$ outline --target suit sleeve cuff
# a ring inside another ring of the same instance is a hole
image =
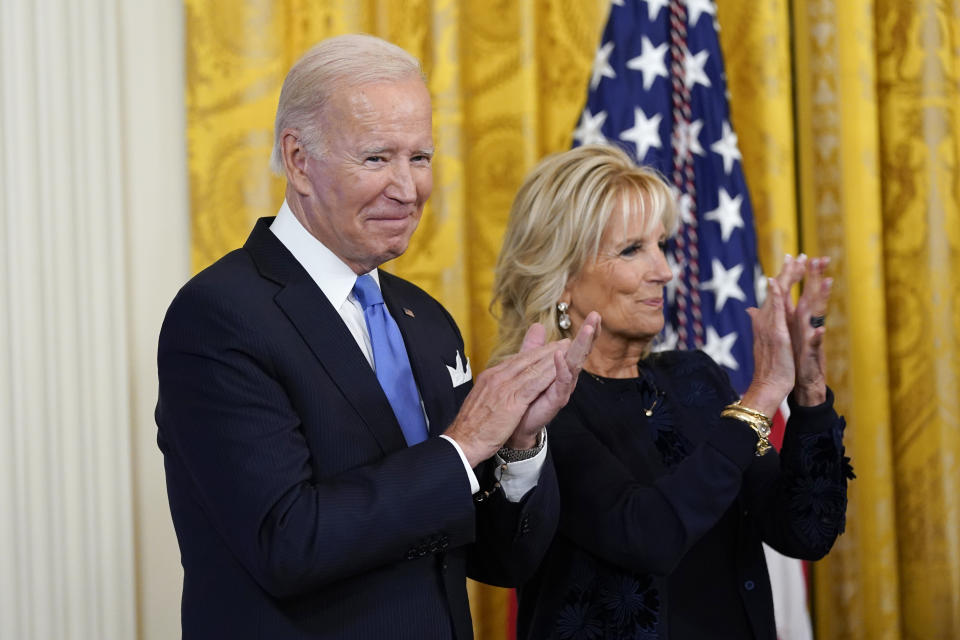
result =
[[[461,448],[456,441],[446,435],[441,434],[439,437],[446,440],[451,443],[457,452],[465,468],[470,485],[470,489],[471,495],[478,493],[480,489],[478,480],[473,470],[470,466]]]

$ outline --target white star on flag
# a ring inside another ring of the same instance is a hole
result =
[[[698,83],[711,88],[711,82],[704,69],[706,63],[709,57],[709,51],[705,49],[695,54],[687,51],[684,59],[685,81],[687,88],[691,88]]]
[[[755,267],[755,295],[758,307],[762,305],[766,297],[768,281],[766,277],[765,278],[759,263]]]
[[[691,28],[696,26],[702,14],[705,13],[712,16],[716,16],[716,7],[713,0],[686,0],[687,10],[689,18],[689,23]]]
[[[646,0],[648,12],[648,17],[651,22],[655,21],[661,9],[669,5],[670,0]]]
[[[737,339],[737,332],[732,332],[722,337],[719,336],[715,328],[711,325],[706,328],[706,339],[702,350],[714,360],[718,365],[727,367],[732,370],[738,370],[739,366],[736,360],[731,353],[733,346]]]
[[[656,352],[673,350],[677,348],[678,340],[678,335],[670,324],[666,324],[662,332],[655,341],[653,348]]]
[[[669,45],[665,42],[655,48],[649,38],[643,36],[641,40],[641,54],[629,60],[626,64],[627,69],[642,71],[643,79],[643,88],[648,91],[658,76],[668,78],[668,74],[665,59]]]
[[[712,267],[712,279],[701,283],[700,288],[704,290],[713,290],[716,300],[715,309],[718,314],[727,301],[732,298],[742,301],[746,301],[746,296],[738,283],[743,271],[743,264],[739,263],[727,270],[717,258],[713,258],[711,263]]]
[[[606,144],[607,141],[601,131],[603,125],[607,117],[606,111],[600,111],[597,115],[592,115],[588,107],[584,111],[579,125],[573,134],[573,139],[583,145],[592,144]]]
[[[705,220],[719,222],[721,229],[721,237],[723,242],[727,242],[735,228],[743,228],[744,225],[741,214],[742,194],[738,194],[736,197],[732,198],[725,188],[721,187],[718,193],[719,197],[719,202],[717,208],[708,212],[704,216]]]
[[[703,124],[703,120],[697,120],[687,123],[679,122],[676,126],[676,130],[678,137],[677,143],[678,153],[681,157],[685,156],[688,152],[696,155],[705,156],[705,152],[699,141],[699,137]]]
[[[721,138],[711,145],[710,149],[723,157],[724,172],[729,175],[733,168],[735,160],[742,160],[741,154],[738,148],[738,138],[736,134],[732,129],[728,121],[724,121],[722,127],[722,134]]]
[[[648,151],[651,147],[662,148],[659,129],[663,114],[656,113],[652,118],[647,118],[642,109],[638,107],[634,109],[635,122],[633,127],[621,133],[620,139],[634,143],[637,148],[636,157],[642,162]]]
[[[679,219],[684,224],[694,224],[696,221],[693,209],[694,204],[692,196],[687,192],[677,194],[677,203]],[[675,186],[674,189],[673,187],[674,193],[677,193]]]
[[[591,83],[591,89],[596,89],[603,77],[614,79],[617,75],[609,63],[609,58],[614,48],[614,43],[611,41],[602,46],[596,53],[593,65]]]

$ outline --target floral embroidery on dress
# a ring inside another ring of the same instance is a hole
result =
[[[831,430],[826,432],[802,434],[799,439],[801,445],[800,456],[800,463],[804,473],[808,475],[831,475],[841,470],[839,467],[841,458],[845,452],[842,442],[842,436],[845,426],[845,422],[841,416]]]
[[[681,402],[685,405],[691,407],[703,407],[711,404],[715,404],[719,401],[717,392],[714,386],[702,380],[695,379],[691,383],[684,391],[680,397]]]
[[[661,613],[661,598],[656,581],[651,575],[627,573],[611,567],[602,570],[600,575],[595,574],[586,584],[575,584],[568,590],[558,614],[552,637],[561,640],[657,640]]]
[[[641,399],[641,407],[652,407],[652,415],[646,418],[654,440],[655,447],[665,465],[671,468],[677,465],[690,454],[694,447],[691,442],[676,429],[673,411],[668,402],[665,401],[665,392],[658,389],[649,373],[641,369],[642,378],[638,383]]]
[[[795,514],[795,522],[798,532],[812,548],[828,550],[836,536],[843,527],[846,502],[842,491],[830,480],[818,477],[805,477],[796,479],[792,488],[789,506]]]
[[[832,545],[834,538],[845,530],[845,516],[847,501],[845,489],[847,480],[855,478],[849,457],[845,456],[845,449],[842,443],[845,420],[839,416],[832,429],[826,432],[801,434],[798,439],[800,447],[799,456],[799,469],[791,484],[790,510],[795,514],[799,534],[810,544],[827,552]]]
[[[563,640],[600,640],[604,637],[603,624],[600,618],[600,607],[591,601],[583,590],[575,590],[576,595],[571,598],[569,593],[567,600],[558,612],[554,637]]]
[[[670,424],[658,429],[655,441],[655,446],[664,464],[671,468],[678,464],[689,455],[690,447],[689,441],[680,434]]]
[[[647,575],[638,576],[625,574],[615,574],[608,577],[601,586],[599,597],[601,605],[616,628],[653,633],[659,620],[660,602],[659,593],[655,587],[651,576]]]

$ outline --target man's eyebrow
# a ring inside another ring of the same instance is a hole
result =
[[[388,145],[374,145],[367,147],[361,147],[360,153],[366,156],[375,155],[382,153],[396,153],[396,147]],[[413,150],[413,155],[425,155],[432,156],[435,152],[435,147],[429,146],[431,147],[422,147]]]
[[[387,146],[378,146],[374,147],[369,147],[361,150],[361,155],[375,155],[387,153],[392,153],[396,151],[395,147]],[[426,155],[432,157],[435,153],[435,147],[425,147],[418,149],[414,149],[411,155]]]

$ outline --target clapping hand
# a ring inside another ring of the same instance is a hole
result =
[[[600,316],[594,312],[589,315],[573,341],[567,339],[544,344],[546,332],[542,325],[532,324],[525,337],[520,352],[481,373],[455,419],[445,433],[459,444],[470,465],[474,467],[491,456],[506,443],[512,448],[525,449],[534,447],[538,432],[566,403],[575,386],[577,378],[599,328]]]
[[[747,311],[751,318],[753,331],[754,372],[752,382],[742,398],[742,405],[759,411],[770,418],[793,387],[796,375],[791,337],[787,322],[789,294],[789,288],[784,289],[779,278],[769,278],[766,298],[760,308],[749,308]]]
[[[785,300],[786,321],[790,333],[796,372],[794,396],[799,405],[812,406],[822,403],[826,397],[824,337],[825,331],[823,324],[833,280],[825,276],[830,261],[828,257],[808,258],[802,254],[797,259],[787,255],[782,269],[776,279],[782,290],[788,292],[794,284],[803,281],[803,291],[795,306],[788,294]]]
[[[600,316],[596,311],[588,315],[573,341],[564,354],[557,350],[554,355],[555,377],[553,381],[528,408],[511,438],[505,443],[509,447],[519,449],[533,448],[539,430],[554,418],[557,413],[567,402],[574,389],[584,362],[591,349],[600,327]],[[520,352],[538,347],[544,343],[546,330],[540,325],[535,325],[527,332]]]

